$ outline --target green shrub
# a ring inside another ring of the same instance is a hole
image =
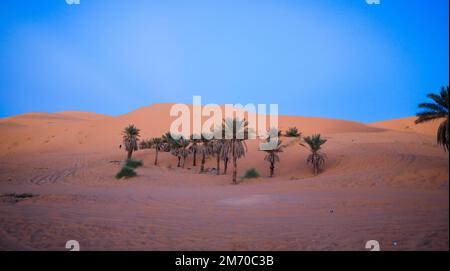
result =
[[[21,199],[30,198],[35,196],[35,195],[28,193],[17,194],[15,193],[11,193],[9,194],[4,194],[0,195],[0,196],[7,197],[11,197]]]
[[[255,168],[251,168],[246,171],[244,176],[242,177],[245,179],[257,178],[261,176],[260,175]]]
[[[116,179],[127,178],[129,178],[137,176],[137,173],[133,170],[135,169],[142,166],[144,162],[137,160],[128,159],[125,163],[121,169],[116,175]]]
[[[126,161],[125,166],[130,168],[135,169],[142,166],[143,165],[142,161],[134,160],[130,159]]]
[[[127,178],[129,178],[137,176],[137,173],[134,171],[135,170],[126,166],[125,166],[115,175],[116,179]]]
[[[7,202],[12,203],[16,203],[23,200],[37,196],[37,195],[27,193],[19,194],[14,193],[10,193],[8,194],[0,194],[0,202],[4,201]]]
[[[300,134],[297,127],[291,127],[286,131],[285,135],[288,137],[300,137],[301,133]]]

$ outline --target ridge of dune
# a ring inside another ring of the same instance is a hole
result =
[[[141,139],[145,139],[160,136],[169,130],[171,124],[177,117],[170,117],[171,102],[163,104],[155,104],[139,108],[126,114],[115,116],[109,116],[93,113],[77,111],[67,111],[56,113],[31,113],[0,119],[0,154],[5,155],[11,153],[22,153],[42,151],[56,151],[63,150],[71,152],[97,151],[115,149],[121,144],[123,128],[129,124],[135,124],[141,131]],[[278,125],[281,131],[285,131],[290,127],[297,127],[303,135],[309,135],[320,132],[325,137],[340,133],[374,133],[382,132],[392,127],[383,123],[375,123],[368,125],[358,122],[327,118],[279,115]],[[246,117],[256,113],[246,112]],[[430,130],[426,135],[432,134]],[[204,122],[208,117],[203,117]],[[193,105],[187,105],[190,109]],[[222,104],[222,113],[224,107]]]
[[[414,123],[417,117],[412,116],[410,117],[400,118],[389,120],[370,123],[367,124],[368,126],[378,128],[392,130],[408,132],[413,132],[426,135],[436,135],[436,132],[439,126],[442,122],[442,120],[434,120],[424,123],[418,124]]]
[[[321,117],[307,116],[301,116],[279,115],[279,128],[284,131],[290,127],[296,126],[303,133],[333,133],[337,132],[341,133],[350,132],[375,132],[381,130],[377,128],[368,126],[363,123],[352,121]],[[145,122],[150,120],[149,116],[153,114],[158,116],[158,122],[168,122],[163,125],[167,127],[166,132],[168,129],[171,121],[175,119],[175,117],[169,117],[170,109],[175,103],[164,103],[162,104],[155,104],[139,108],[129,113],[116,117],[122,121],[128,121],[137,125],[140,124],[145,125]],[[255,115],[256,113],[246,111],[239,108],[235,108],[236,110],[245,113],[246,119],[248,115]],[[225,105],[219,105],[223,114]],[[192,111],[193,105],[187,105]],[[156,121],[153,117],[150,121]],[[204,121],[208,117],[203,117]],[[270,116],[266,115],[268,121],[269,117]]]
[[[63,123],[68,122],[84,121],[104,119],[111,116],[91,112],[75,111],[63,111],[61,112],[52,113],[42,112],[31,112],[8,117],[0,118],[0,125],[5,126],[33,126],[50,125]]]
[[[110,116],[105,114],[101,114],[92,112],[81,111],[71,110],[66,110],[68,111],[63,111],[55,113],[56,114],[63,116],[65,116],[77,118],[85,120],[94,120],[108,118],[112,116]]]

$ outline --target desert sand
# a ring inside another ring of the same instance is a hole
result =
[[[449,250],[449,155],[436,145],[434,132],[439,124],[414,125],[414,117],[367,124],[341,120],[310,117],[280,116],[279,120],[282,131],[296,125],[304,136],[320,132],[328,141],[322,148],[327,155],[326,170],[318,176],[314,176],[310,165],[306,164],[307,150],[299,145],[298,138],[280,138],[287,146],[281,156],[281,163],[276,165],[274,178],[268,178],[269,167],[255,140],[249,140],[246,157],[238,161],[238,176],[242,176],[247,168],[255,167],[262,177],[232,185],[231,174],[217,176],[211,172],[199,174],[199,167],[192,167],[192,158],[188,158],[185,169],[176,168],[176,158],[167,153],[160,153],[159,166],[153,166],[154,150],[139,150],[133,154],[133,158],[143,160],[144,167],[137,169],[138,177],[122,180],[113,178],[126,156],[125,150],[120,149],[122,128],[131,123],[140,128],[142,140],[167,132],[173,118],[169,117],[170,104],[159,104],[141,108],[126,115],[114,116],[72,111],[57,113],[32,113],[0,119],[0,233],[0,250],[65,250],[66,240],[78,240],[82,250],[365,250],[366,240],[378,240],[382,250]],[[6,194],[30,193],[34,197],[15,199]],[[215,158],[208,158],[206,168],[215,168]]]

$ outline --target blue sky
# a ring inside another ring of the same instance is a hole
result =
[[[303,0],[206,1],[81,0],[80,5],[67,5],[65,0],[3,0],[0,6],[0,117],[35,111],[51,112],[78,110],[117,115],[129,112],[142,106],[166,102],[192,103],[192,95],[202,95],[202,103],[278,103],[280,114],[329,117],[367,122],[415,115],[417,104],[425,100],[426,93],[436,92],[449,81],[449,0],[381,0],[381,5],[367,5],[365,0]]]

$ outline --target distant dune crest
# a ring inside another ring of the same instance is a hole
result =
[[[90,112],[72,111],[66,111],[55,113],[29,113],[0,119],[0,150],[2,154],[33,151],[62,149],[75,152],[88,150],[116,148],[121,141],[121,130],[131,122],[141,129],[143,138],[157,137],[169,130],[171,124],[175,118],[170,116],[170,110],[174,103],[164,103],[143,107],[126,114],[115,116],[109,116]],[[367,124],[357,122],[327,118],[279,115],[279,129],[283,131],[295,126],[305,135],[316,133],[327,135],[338,133],[364,133],[379,132],[385,130],[392,130],[417,133],[427,135],[434,135],[439,123],[435,122],[418,125],[414,124],[415,117],[411,117]],[[245,114],[255,114],[247,112]]]

